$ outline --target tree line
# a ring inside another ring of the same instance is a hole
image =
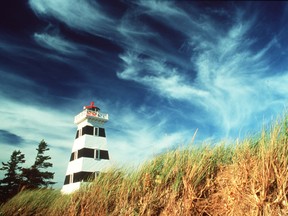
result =
[[[49,150],[47,143],[43,139],[39,144],[37,149],[37,154],[34,162],[32,166],[28,168],[23,168],[22,166],[25,162],[25,155],[19,150],[14,150],[10,156],[10,160],[6,163],[2,162],[2,166],[0,170],[6,171],[4,175],[4,178],[0,180],[0,204],[5,202],[14,196],[19,192],[23,190],[28,189],[46,188],[56,183],[52,181],[54,177],[54,173],[52,172],[46,171],[46,169],[54,165],[48,161],[52,158],[44,153]]]

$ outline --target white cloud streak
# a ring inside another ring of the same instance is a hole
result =
[[[109,32],[113,29],[114,21],[107,16],[104,11],[98,3],[94,1],[62,0],[49,0],[45,1],[39,0],[30,0],[29,4],[33,11],[40,16],[47,17],[52,17],[57,19],[67,24],[69,27],[91,33],[97,35],[104,35]]]
[[[137,55],[128,52],[128,53],[121,55],[120,57],[125,63],[125,70],[117,73],[118,77],[122,79],[132,80],[148,86],[159,94],[164,95],[162,96],[178,99],[192,99],[196,100],[203,97],[208,97],[209,93],[205,91],[195,87],[191,86],[187,80],[188,78],[178,72],[176,68],[170,67],[164,62],[160,59],[140,59]]]
[[[60,53],[68,55],[83,55],[84,53],[77,45],[65,39],[58,35],[52,35],[45,33],[35,33],[33,37],[34,37],[35,40],[39,45],[49,49],[55,50]]]
[[[109,114],[111,118],[111,122],[108,126],[108,131],[112,133],[107,135],[109,149],[111,153],[112,161],[117,162],[118,165],[131,166],[136,166],[148,159],[171,148],[177,147],[186,143],[189,138],[190,140],[191,131],[176,131],[172,133],[166,131],[165,126],[169,118],[163,118],[157,121],[156,118],[157,114],[153,114],[144,107],[137,109],[130,107],[128,104],[115,107],[115,103],[113,108]],[[108,107],[112,107],[112,105],[108,105]]]

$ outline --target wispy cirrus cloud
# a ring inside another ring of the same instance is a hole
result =
[[[107,138],[109,145],[109,150],[111,153],[112,162],[126,166],[136,166],[148,159],[158,154],[170,149],[176,148],[187,143],[188,140],[191,139],[193,131],[181,130],[183,131],[175,131],[171,132],[168,122],[169,120],[169,116],[163,116],[159,120],[159,116],[154,109],[149,109],[145,106],[136,108],[128,104],[124,106],[120,103],[115,107],[115,103],[111,104],[106,104],[107,107],[114,107],[114,109],[109,109],[109,116],[111,116],[111,121],[107,126]]]
[[[49,49],[54,50],[60,53],[67,55],[82,55],[85,53],[80,49],[79,49],[78,45],[72,42],[70,42],[59,35],[51,35],[47,33],[34,33],[33,38],[34,36],[35,41],[41,46]]]
[[[270,110],[276,100],[281,103],[281,111],[287,101],[287,88],[283,89],[281,84],[272,88],[268,88],[267,79],[272,83],[278,83],[280,78],[287,83],[287,77],[282,75],[285,71],[277,71],[274,75],[271,71],[269,52],[273,51],[277,45],[273,39],[260,49],[253,48],[257,42],[257,38],[251,39],[250,35],[257,19],[257,14],[253,15],[248,19],[244,9],[239,9],[229,12],[235,14],[231,18],[228,27],[221,28],[221,23],[196,8],[191,7],[194,14],[190,17],[187,12],[179,8],[171,2],[143,1],[139,3],[143,9],[143,14],[149,15],[154,14],[153,18],[184,35],[182,49],[189,51],[190,61],[185,68],[174,60],[172,65],[171,59],[160,59],[157,52],[153,54],[152,50],[156,51],[159,47],[153,44],[148,47],[143,46],[135,53],[127,52],[119,56],[123,62],[123,70],[117,72],[118,78],[134,81],[143,85],[162,96],[186,102],[203,109],[205,114],[210,116],[208,124],[212,122],[223,130],[227,136],[238,131],[242,128],[250,126],[255,120],[262,121],[264,113]],[[142,36],[141,40],[135,40],[134,44],[143,44],[147,42]],[[196,72],[196,76],[191,78],[192,72]],[[281,101],[276,95],[281,94]],[[194,20],[198,15],[198,21]],[[149,58],[144,56],[148,54]]]
[[[83,1],[71,0],[67,1],[57,0],[50,0],[46,1],[36,0],[30,0],[29,3],[30,6],[35,13],[42,17],[51,17],[63,22],[72,28],[84,31],[90,33],[98,35],[102,35],[112,31],[114,23],[113,19],[109,18],[104,11],[100,4],[94,1]]]
[[[157,91],[155,92],[169,98],[189,100],[193,97],[195,101],[200,98],[209,96],[208,92],[199,88],[190,85],[188,75],[187,77],[179,72],[176,67],[169,66],[169,64],[164,61],[160,59],[146,58],[144,59],[132,53],[129,52],[119,56],[125,63],[123,71],[117,73],[118,77],[122,79],[132,80],[140,83],[144,85],[154,87],[150,89]]]

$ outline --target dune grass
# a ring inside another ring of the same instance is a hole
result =
[[[203,144],[202,146],[190,146],[184,149],[177,149],[155,157],[137,170],[132,172],[122,169],[115,169],[101,175],[91,184],[70,195],[62,195],[58,190],[47,190],[23,191],[0,207],[0,215],[72,215],[158,215],[288,215],[288,141],[287,118],[276,123],[268,130],[263,130],[260,135],[245,139],[228,145],[224,143],[213,146]]]

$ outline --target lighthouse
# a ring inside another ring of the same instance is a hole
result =
[[[108,114],[101,113],[99,108],[93,104],[95,103],[91,101],[90,105],[83,107],[83,111],[76,115],[74,119],[74,123],[77,124],[77,130],[70,158],[67,169],[63,187],[62,188],[62,193],[68,194],[73,192],[81,187],[81,185],[86,183],[90,180],[95,178],[99,173],[104,171],[110,166],[109,155],[107,144],[106,135],[104,125],[108,120]]]

